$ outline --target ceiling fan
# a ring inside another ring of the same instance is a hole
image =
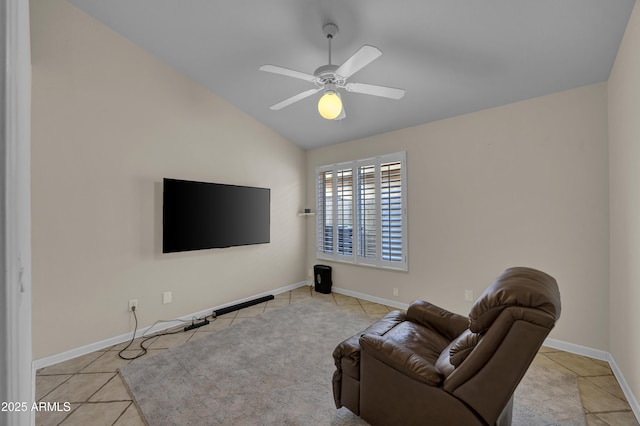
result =
[[[318,109],[321,116],[326,119],[333,120],[340,120],[346,117],[338,89],[344,89],[349,92],[353,92],[394,99],[401,99],[406,92],[402,89],[362,83],[347,82],[348,78],[380,56],[382,52],[376,47],[368,45],[363,46],[340,66],[331,63],[331,41],[338,32],[338,27],[334,24],[330,23],[323,26],[323,31],[329,43],[329,58],[328,65],[321,66],[315,70],[313,74],[306,73],[274,65],[262,65],[259,70],[304,80],[315,84],[316,87],[293,96],[271,106],[271,110],[279,110],[292,104],[322,91],[324,92],[318,103]]]

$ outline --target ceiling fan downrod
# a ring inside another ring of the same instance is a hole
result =
[[[338,26],[332,23],[328,23],[323,26],[323,31],[325,35],[328,40],[328,64],[330,65],[332,64],[331,59],[332,61],[331,54],[331,42],[338,32]]]

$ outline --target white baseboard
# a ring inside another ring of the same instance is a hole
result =
[[[353,291],[340,288],[333,287],[332,290],[333,292],[365,300],[399,309],[407,310],[410,304],[403,303],[396,301],[391,300],[377,297]]]
[[[556,349],[608,362],[614,375],[616,378],[629,404],[636,419],[640,422],[640,405],[636,397],[633,393],[620,369],[612,355],[608,352],[566,342],[554,339],[547,338],[543,345]]]
[[[303,281],[252,296],[183,316],[174,320],[151,326],[137,330],[136,336],[141,336],[148,332],[153,328],[153,333],[162,331],[194,318],[200,318],[212,314],[213,311],[269,295],[274,295],[290,291],[302,286],[308,285],[307,281]],[[77,348],[33,361],[33,369],[35,370],[72,359],[95,351],[104,349],[133,339],[133,332],[129,332],[124,334],[93,343]]]
[[[600,360],[605,361],[609,361],[610,355],[608,352],[587,347],[550,338],[544,340],[544,345],[552,348]]]
[[[640,424],[640,405],[638,401],[630,388],[619,367],[611,354],[608,354],[608,361],[615,376],[637,420]]]

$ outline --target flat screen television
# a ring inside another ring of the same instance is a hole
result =
[[[270,243],[270,189],[163,178],[163,253],[176,252],[257,244]]]

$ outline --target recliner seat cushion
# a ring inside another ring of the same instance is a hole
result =
[[[382,336],[363,334],[360,340],[360,344],[364,349],[365,345],[373,350],[369,352],[375,357],[392,366],[405,374],[413,377],[422,382],[432,385],[439,385],[445,376],[436,368],[435,363],[443,349],[449,344],[448,339],[433,330],[409,321],[404,321]]]
[[[433,330],[409,321],[403,321],[382,336],[386,340],[393,341],[419,356],[432,364],[434,364],[443,349],[449,344],[450,340]]]

